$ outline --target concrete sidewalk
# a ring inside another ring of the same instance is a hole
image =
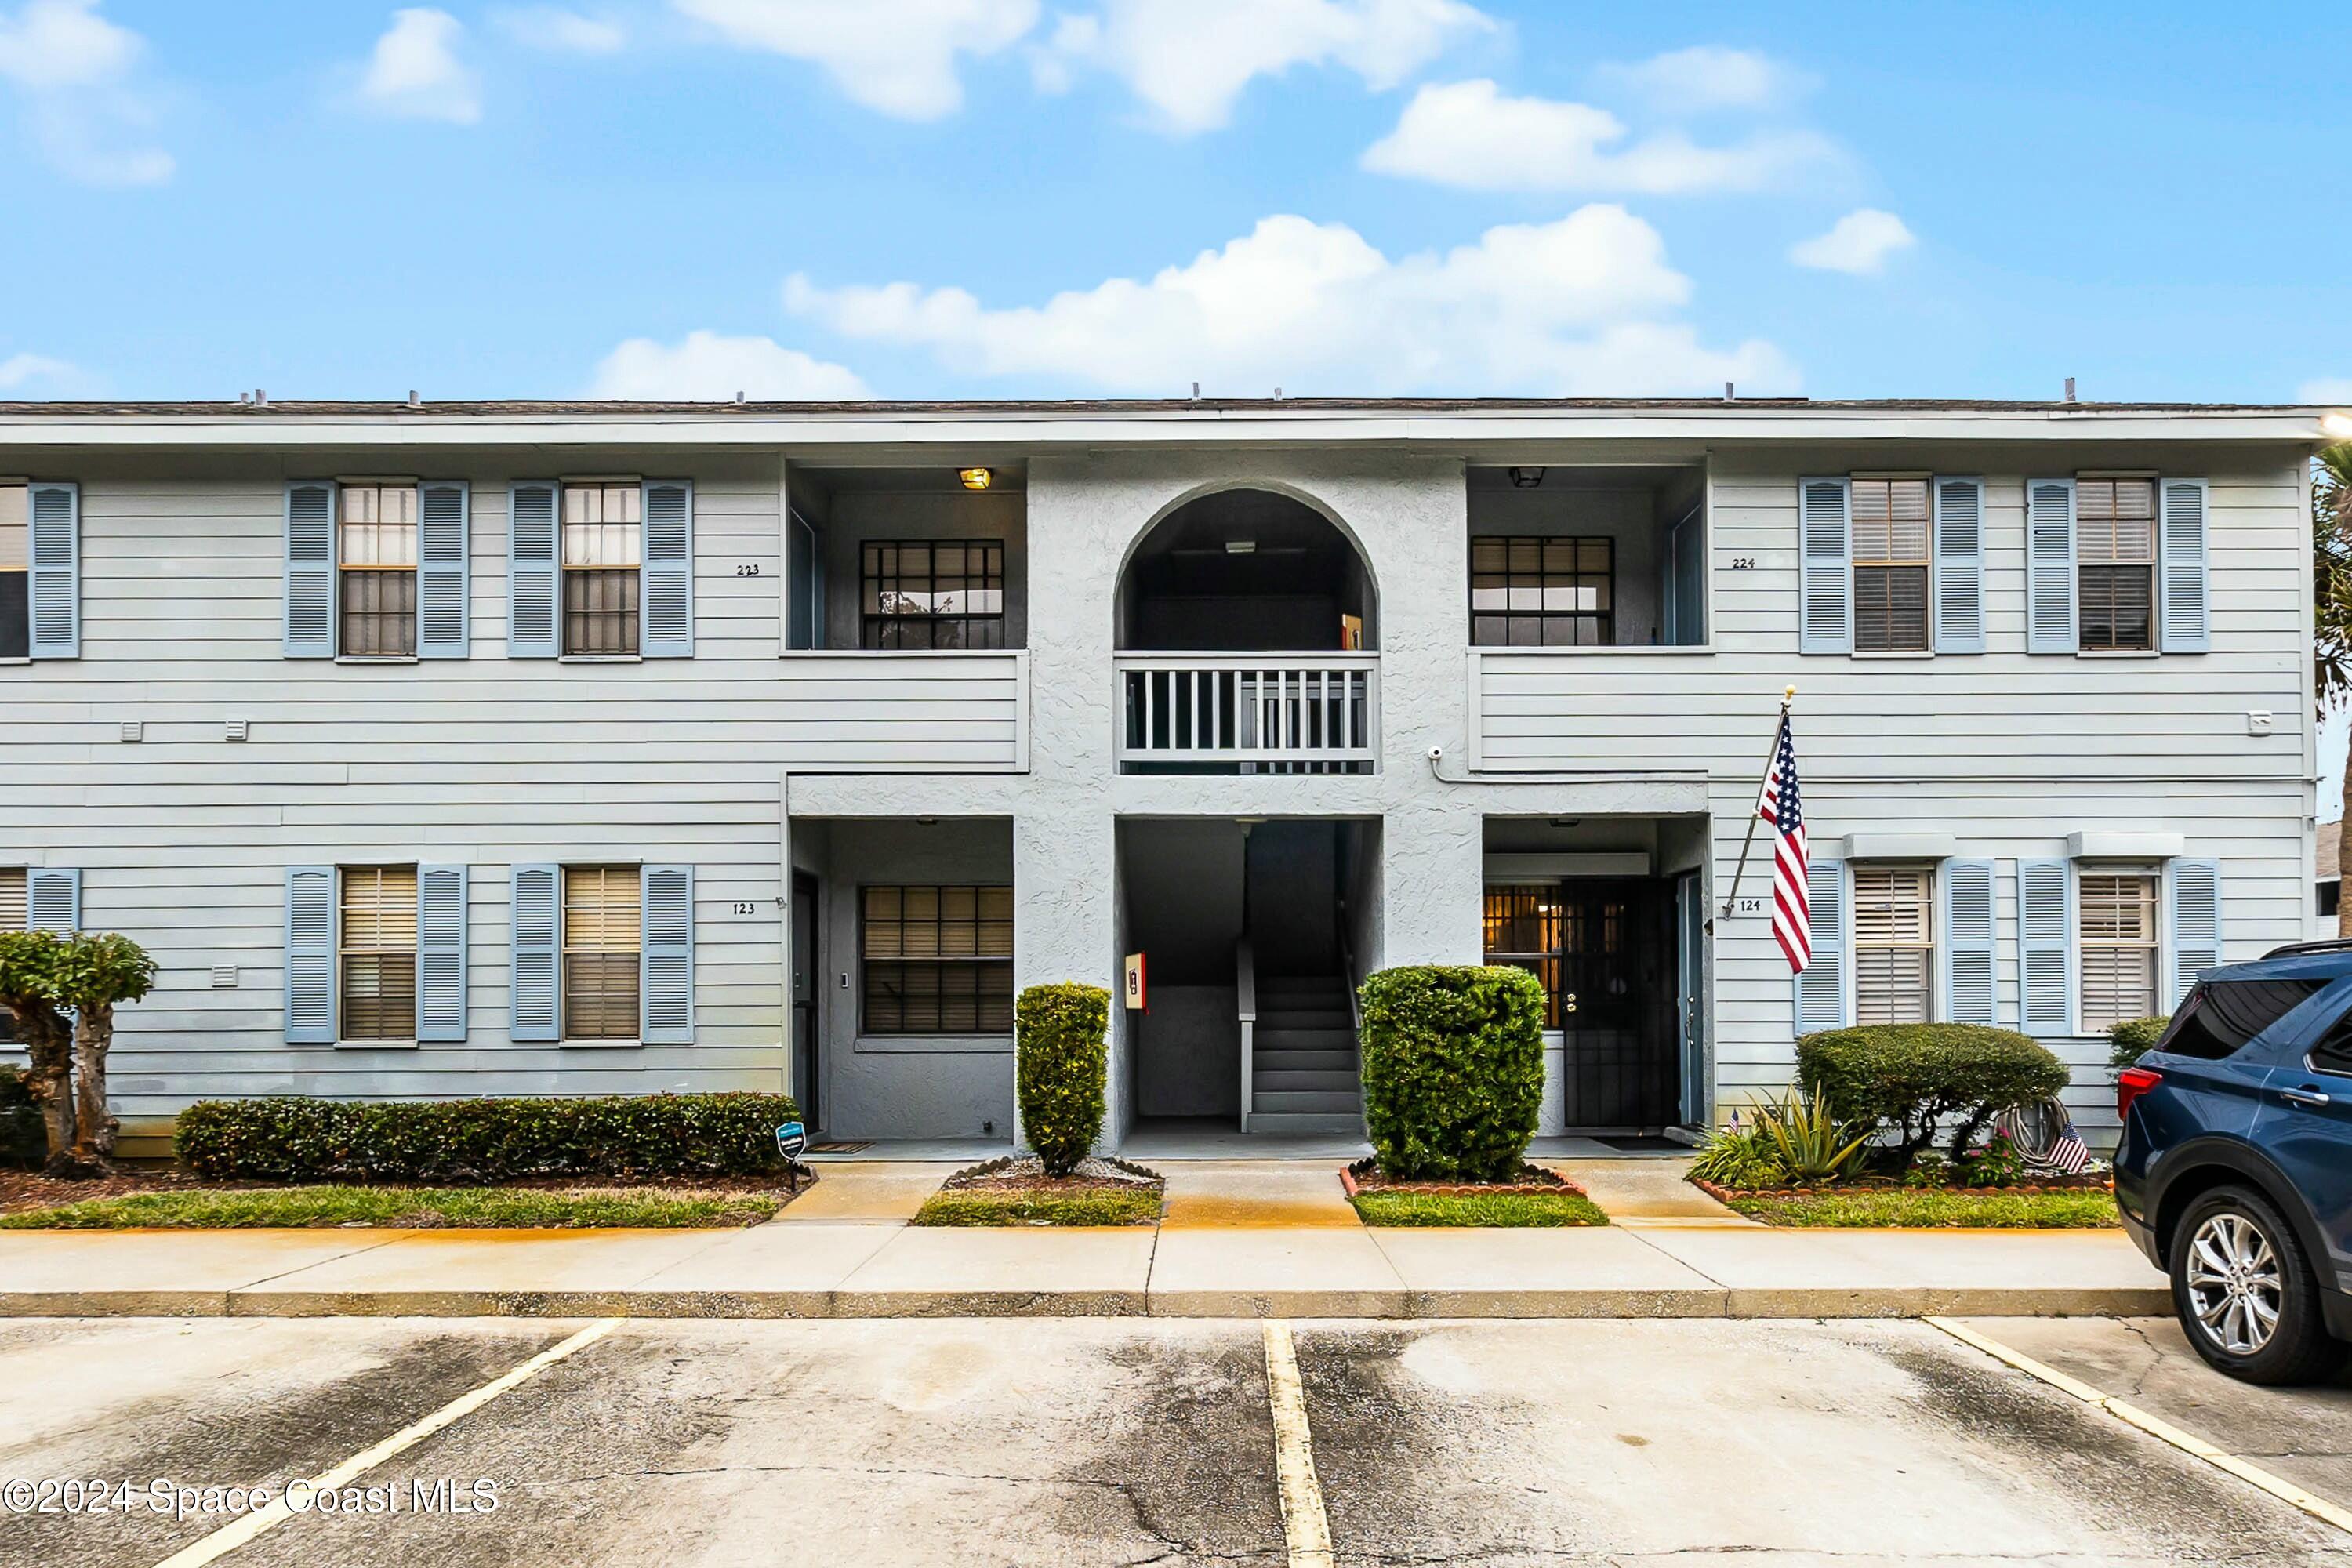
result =
[[[1799,1231],[1702,1224],[1550,1229],[1462,1230],[1262,1226],[1050,1230],[932,1229],[847,1218],[719,1231],[176,1231],[0,1233],[0,1316],[366,1315],[866,1318],[912,1316],[1861,1318],[1923,1315],[2165,1314],[2171,1304],[2163,1280],[2118,1232]]]

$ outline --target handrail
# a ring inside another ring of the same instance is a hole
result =
[[[1114,658],[1118,759],[1122,765],[1220,763],[1286,772],[1356,771],[1372,768],[1378,756],[1380,655],[1368,651],[1314,654],[1120,654]]]
[[[1250,939],[1245,935],[1238,940],[1235,946],[1237,1008],[1240,1037],[1240,1131],[1247,1133],[1254,1105],[1254,1028],[1256,1011],[1256,1000],[1254,953]]]
[[[1358,974],[1350,931],[1351,920],[1348,901],[1343,899],[1337,901],[1338,915],[1337,933],[1348,1000],[1353,1051],[1357,1059],[1357,1081],[1360,1116],[1366,1114],[1363,1095],[1361,1055],[1361,1009],[1359,990],[1362,978]]]
[[[1113,655],[1116,667],[1220,670],[1238,668],[1287,669],[1312,669],[1349,668],[1374,668],[1380,665],[1381,655],[1377,650],[1187,652],[1157,653],[1147,650],[1121,650]]]

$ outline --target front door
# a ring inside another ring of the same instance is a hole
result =
[[[1655,1131],[1676,1122],[1681,1091],[1675,1005],[1678,988],[1673,965],[1674,925],[1664,883],[1647,880],[1570,878],[1560,884],[1562,991],[1576,997],[1575,1013],[1562,1016],[1564,1122],[1570,1131]]]
[[[790,915],[792,964],[792,1083],[803,1121],[813,1131],[823,1127],[819,1089],[818,1001],[821,991],[817,938],[822,910],[817,879],[806,873],[795,872],[793,877]]]
[[[1712,1112],[1705,1031],[1705,967],[1706,910],[1696,872],[1678,877],[1675,886],[1678,1046],[1681,1068],[1681,1110],[1684,1126],[1708,1127]]]

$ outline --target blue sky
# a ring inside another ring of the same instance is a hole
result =
[[[2352,315],[2343,306],[2352,213],[2340,199],[2352,105],[2332,67],[2343,16],[2319,5],[1738,5],[1577,6],[1423,0],[585,0],[399,7],[365,1],[0,0],[0,184],[19,221],[0,265],[0,396],[211,397],[263,385],[276,397],[987,395],[1359,394],[1800,392],[1811,395],[2053,396],[2071,374],[2086,397],[2352,402]]]

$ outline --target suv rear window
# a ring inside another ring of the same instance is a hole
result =
[[[2251,1040],[2323,987],[2322,981],[2282,980],[2212,982],[2197,984],[2175,1016],[2172,1023],[2155,1050],[2214,1061],[2232,1057]]]

